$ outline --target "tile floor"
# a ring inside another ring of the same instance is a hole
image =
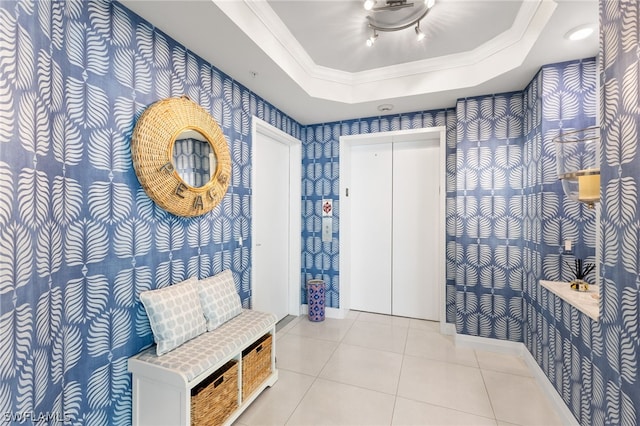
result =
[[[515,356],[456,347],[451,337],[439,334],[438,323],[352,311],[345,320],[327,319],[323,322],[313,324],[304,316],[296,317],[278,331],[276,338],[277,364],[280,379],[273,387],[266,389],[233,425],[239,426],[272,425],[538,425],[550,426],[563,424],[553,407],[536,383],[524,361]]]

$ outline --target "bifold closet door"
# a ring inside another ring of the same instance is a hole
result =
[[[397,142],[393,144],[393,178],[392,277],[392,315],[433,320],[439,320],[437,283],[438,279],[439,209],[439,140]]]
[[[356,145],[351,148],[351,185],[350,189],[351,207],[351,236],[352,240],[351,261],[351,309],[386,314],[391,314],[392,240],[392,143],[377,143],[369,145]]]

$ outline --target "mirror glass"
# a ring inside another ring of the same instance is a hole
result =
[[[173,149],[173,164],[178,174],[183,180],[187,184],[193,187],[198,188],[207,184],[215,173],[217,164],[216,156],[209,141],[198,131],[191,129],[184,129],[175,139]]]

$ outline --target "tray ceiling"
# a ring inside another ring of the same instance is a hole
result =
[[[459,98],[523,89],[542,65],[593,56],[598,54],[598,0],[467,0],[439,0],[420,25],[427,36],[423,42],[416,42],[413,28],[391,33],[381,33],[373,48],[364,45],[371,32],[361,1],[272,0],[268,1],[230,0],[193,0],[189,1],[123,0],[123,4],[176,40],[303,124],[308,124],[379,115],[378,105],[393,104],[395,113],[453,107]],[[589,23],[597,29],[588,39],[572,43],[564,37],[571,28]]]

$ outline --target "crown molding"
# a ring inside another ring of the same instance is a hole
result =
[[[419,95],[475,86],[495,78],[521,65],[555,11],[557,4],[554,0],[524,1],[512,25],[508,30],[470,51],[353,73],[317,65],[266,1],[255,1],[247,0],[237,1],[213,0],[218,7],[299,86],[312,97],[350,104],[362,102],[376,101],[380,99]]]

